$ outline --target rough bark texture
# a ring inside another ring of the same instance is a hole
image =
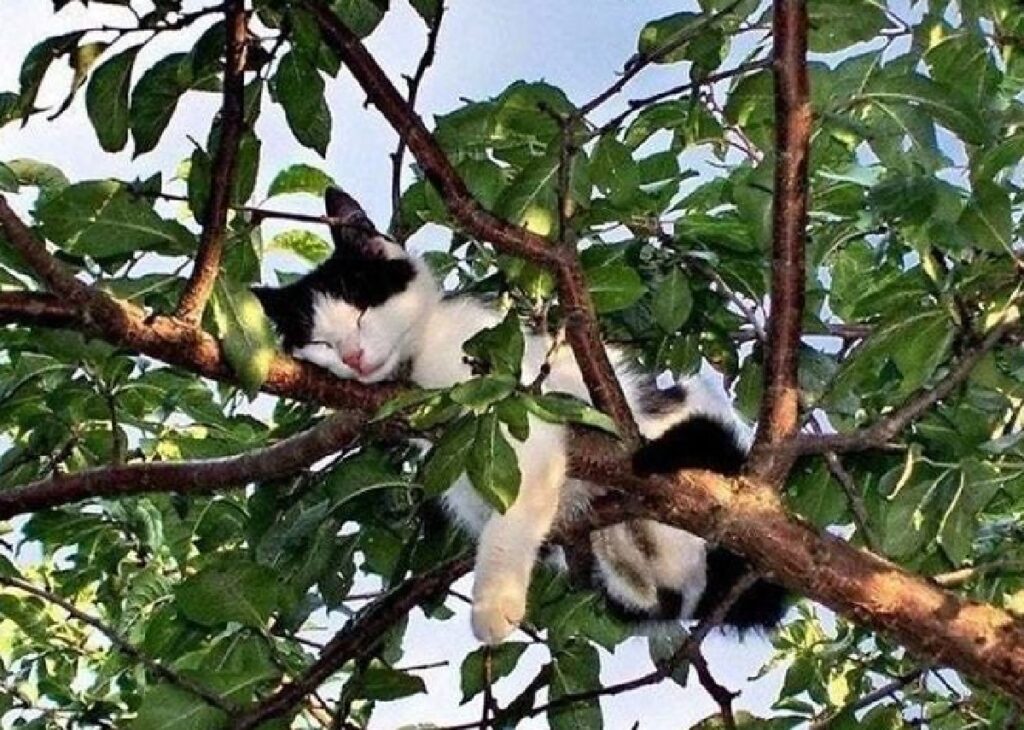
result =
[[[776,0],[773,19],[776,140],[773,206],[773,223],[771,301],[765,348],[765,380],[755,444],[749,468],[773,483],[782,483],[791,467],[791,459],[767,448],[797,432],[799,417],[798,363],[804,302],[805,272],[805,240],[807,220],[808,158],[812,121],[806,60],[808,27],[806,0]]]

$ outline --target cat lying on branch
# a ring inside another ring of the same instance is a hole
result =
[[[424,261],[407,253],[399,244],[378,232],[357,203],[344,192],[331,188],[326,193],[326,213],[342,223],[332,229],[335,253],[316,269],[286,287],[254,289],[291,355],[319,365],[340,377],[370,383],[390,379],[406,369],[412,382],[424,388],[447,388],[474,376],[461,345],[479,331],[499,324],[504,317],[492,307],[470,297],[446,298]],[[600,486],[567,478],[566,427],[531,417],[526,441],[511,440],[522,473],[519,495],[504,515],[496,512],[462,475],[443,497],[448,511],[478,540],[472,614],[473,632],[485,644],[500,643],[525,617],[527,589],[540,548],[553,529],[586,512],[591,499],[605,492]],[[640,621],[700,618],[708,614],[748,570],[745,559],[684,531],[647,520],[635,520],[591,532],[594,585],[606,594],[609,610],[626,619]],[[641,475],[672,473],[684,468],[704,468],[728,475],[738,474],[745,459],[745,430],[730,405],[696,377],[659,391],[652,375],[637,372],[623,352],[608,349],[641,434],[649,441],[634,454],[634,469]],[[546,389],[589,399],[571,349],[555,347],[547,334],[525,334],[522,382],[532,383],[546,362],[550,370],[542,382]],[[742,629],[775,626],[784,611],[785,591],[773,583],[758,579],[730,608],[723,623]]]

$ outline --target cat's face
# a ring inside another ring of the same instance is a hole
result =
[[[334,230],[335,252],[330,258],[313,271],[287,286],[276,289],[261,287],[253,288],[282,337],[284,348],[292,355],[323,367],[342,378],[371,383],[393,378],[403,362],[412,356],[417,332],[439,297],[436,285],[422,261],[412,258],[396,243],[376,233],[356,205],[366,229]],[[328,214],[340,218],[337,199],[333,208],[329,190]],[[356,204],[345,195],[344,204]]]

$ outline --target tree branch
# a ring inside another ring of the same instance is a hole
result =
[[[428,21],[428,33],[425,47],[412,77],[408,78],[408,89],[407,104],[409,109],[415,111],[419,89],[427,71],[434,61],[439,34],[445,10],[444,0],[437,0],[435,16]],[[399,135],[399,140],[392,157],[392,177],[391,184],[392,218],[389,231],[401,241],[404,237],[398,230],[401,193],[401,176],[406,144],[405,138]]]
[[[581,106],[578,113],[580,117],[584,117],[616,95],[636,76],[647,67],[665,57],[695,38],[734,10],[742,0],[734,0],[715,13],[701,20],[662,46],[646,54],[637,54],[626,63],[620,77],[611,85],[588,102]]]
[[[768,67],[772,63],[764,58],[740,64],[732,68],[709,74],[694,81],[669,88],[646,97],[631,99],[627,102],[627,109],[607,121],[598,128],[596,135],[600,135],[618,128],[630,115],[639,110],[673,96],[691,95],[705,86],[709,86],[728,79]]]
[[[980,361],[1006,337],[1019,326],[1017,314],[1010,309],[1001,323],[992,328],[982,342],[962,355],[960,359],[935,386],[911,396],[904,404],[873,425],[847,433],[822,435],[800,435],[779,444],[776,449],[795,456],[830,452],[839,453],[862,451],[883,447],[890,442],[967,380]]]
[[[0,292],[0,324],[24,324],[55,328],[73,327],[81,324],[79,313],[68,303],[51,294],[31,292]]]
[[[233,703],[209,689],[174,671],[144,653],[111,627],[107,626],[99,619],[80,610],[70,602],[53,593],[14,576],[0,574],[0,584],[28,593],[60,607],[73,618],[93,628],[105,636],[116,649],[132,659],[142,664],[155,675],[197,696],[210,705],[229,713],[237,711]]]
[[[963,599],[871,553],[856,548],[789,515],[771,484],[748,477],[731,480],[709,472],[683,471],[670,478],[641,479],[634,476],[628,463],[602,452],[599,444],[586,444],[592,435],[575,432],[569,470],[575,477],[618,487],[614,508],[600,510],[596,528],[628,519],[646,518],[691,531],[749,558],[758,570],[792,590],[810,598],[867,627],[890,635],[923,660],[951,666],[1005,691],[1019,701],[1024,701],[1024,624],[1007,612],[992,606]]]
[[[151,492],[204,493],[240,486],[252,481],[284,476],[306,467],[319,459],[338,452],[366,430],[364,414],[336,413],[311,429],[267,447],[230,457],[181,462],[160,462],[140,463],[92,469],[68,475],[61,474],[0,492],[0,519],[96,497],[112,497]]]
[[[227,215],[234,187],[237,157],[245,125],[244,110],[244,77],[248,31],[245,4],[244,0],[228,0],[225,4],[226,30],[223,99],[220,116],[219,141],[212,161],[210,194],[203,217],[203,228],[191,275],[182,293],[176,312],[177,317],[191,324],[199,323],[219,272],[226,233]]]
[[[757,430],[748,469],[773,483],[781,484],[792,465],[792,460],[764,448],[777,443],[795,433],[798,427],[799,403],[798,367],[805,284],[805,239],[807,222],[808,160],[812,121],[806,58],[808,25],[806,0],[775,0],[773,21],[774,53],[776,155],[773,200],[773,224],[771,300],[765,357],[764,391]]]
[[[416,113],[412,110],[356,35],[349,30],[324,0],[301,0],[318,21],[324,41],[336,51],[369,98],[408,146],[426,176],[440,192],[450,213],[466,232],[493,244],[501,251],[526,258],[552,271],[556,275],[560,300],[565,313],[566,337],[573,350],[594,406],[608,414],[615,421],[625,445],[632,446],[639,442],[639,435],[630,410],[601,341],[595,310],[575,251],[551,245],[550,241],[521,227],[502,220],[481,207]]]
[[[384,637],[388,629],[420,603],[446,591],[449,585],[468,572],[472,566],[472,558],[462,557],[448,562],[424,574],[410,578],[363,609],[340,630],[324,648],[317,660],[300,676],[236,718],[230,726],[235,730],[247,730],[269,720],[288,715],[312,692],[351,659],[368,654]]]

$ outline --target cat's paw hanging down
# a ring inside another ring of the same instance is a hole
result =
[[[496,310],[469,297],[445,299],[425,262],[375,230],[359,205],[341,190],[329,189],[326,196],[327,214],[345,222],[332,230],[336,248],[331,257],[313,271],[285,287],[254,289],[291,355],[315,363],[343,378],[369,383],[390,379],[407,366],[411,381],[425,388],[447,388],[474,376],[461,351],[463,342],[484,328],[496,326],[502,317]],[[522,476],[518,499],[504,514],[495,513],[462,475],[445,495],[446,508],[478,541],[472,615],[473,630],[478,639],[490,645],[504,640],[524,619],[530,577],[539,550],[555,524],[577,518],[601,488],[566,476],[566,429],[531,417],[527,441],[511,438]],[[596,584],[607,596],[610,609],[626,618],[645,621],[698,618],[712,610],[746,571],[746,561],[725,549],[708,547],[702,539],[684,531],[641,519],[592,533]],[[736,474],[745,458],[743,428],[729,404],[696,378],[659,391],[652,376],[634,371],[624,353],[608,349],[641,433],[650,440],[633,458],[637,474],[670,473],[686,467]],[[549,336],[526,334],[522,382],[533,383],[546,361],[549,368],[544,387],[590,400],[572,353],[565,347],[553,349]],[[774,625],[783,615],[785,596],[782,588],[760,580],[742,595],[726,616],[726,623],[742,628]]]

